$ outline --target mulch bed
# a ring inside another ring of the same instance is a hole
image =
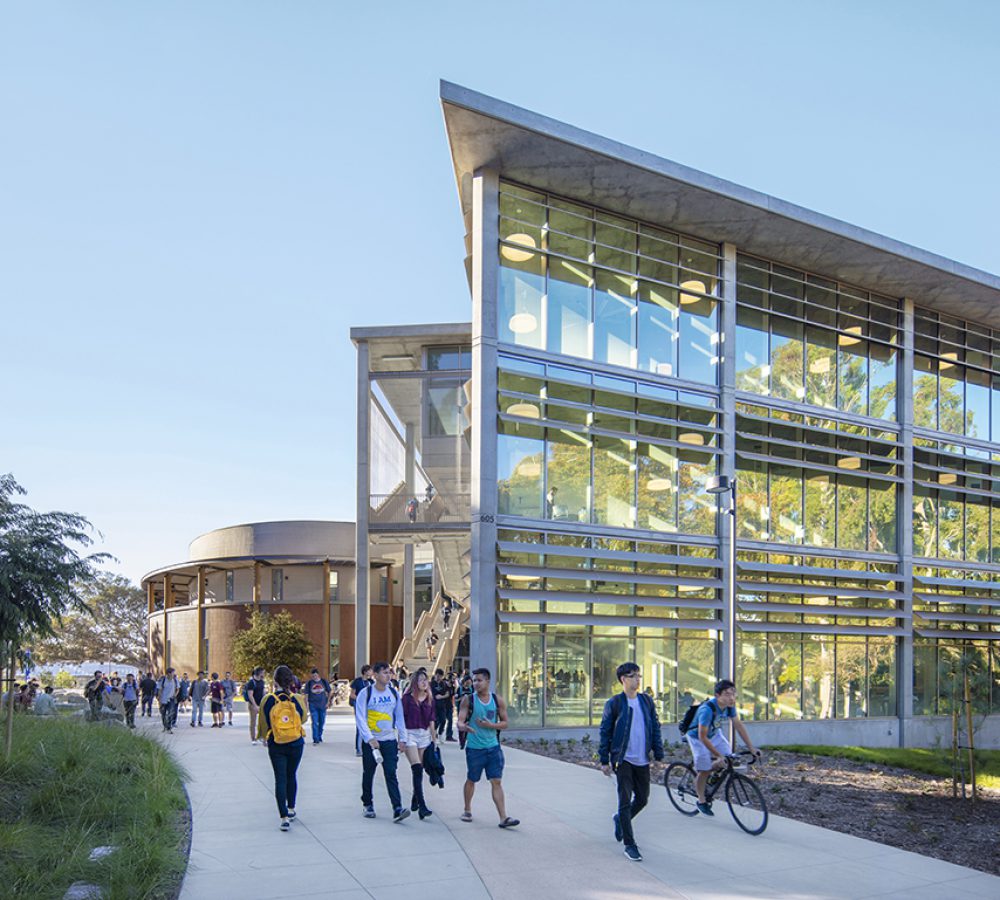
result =
[[[977,802],[953,798],[951,780],[912,771],[829,757],[819,757],[766,749],[757,777],[772,813],[1000,876],[1000,791],[980,788]],[[594,743],[513,740],[511,746],[559,760],[599,769]],[[667,763],[676,760],[691,761],[686,748],[681,747],[667,753]],[[655,783],[662,784],[665,763],[653,763],[651,775]]]

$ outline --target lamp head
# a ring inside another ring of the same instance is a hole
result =
[[[706,484],[706,489],[708,493],[715,494],[723,494],[731,491],[733,487],[733,479],[725,475],[710,476]]]

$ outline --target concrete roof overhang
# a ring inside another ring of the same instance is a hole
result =
[[[262,557],[224,557],[216,559],[201,559],[188,561],[158,568],[143,575],[140,580],[141,585],[145,585],[151,580],[167,575],[193,578],[197,577],[199,568],[204,568],[210,572],[253,567],[258,562],[267,567],[276,567],[300,565],[315,565],[327,562],[335,566],[354,566],[354,560],[319,556],[304,556]],[[392,559],[384,558],[370,558],[370,569],[381,568],[394,564]]]
[[[504,178],[584,202],[643,221],[718,242],[731,242],[743,251],[895,297],[910,297],[916,304],[1000,328],[1000,277],[994,275],[560,122],[442,80],[440,93],[463,214],[471,212],[472,175],[478,168],[493,168]]]

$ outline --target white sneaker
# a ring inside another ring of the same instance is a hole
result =
[[[290,820],[287,818],[282,818],[280,824],[280,830],[284,831],[288,831],[290,828]]]
[[[255,746],[259,744],[258,740],[255,739],[251,741],[251,744]]]

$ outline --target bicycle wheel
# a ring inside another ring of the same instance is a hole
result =
[[[760,790],[752,780],[738,773],[732,773],[726,785],[725,798],[734,819],[741,829],[752,835],[759,835],[765,830],[768,820],[768,813],[765,800]]]
[[[670,765],[665,772],[664,783],[669,800],[676,810],[686,816],[695,816],[698,812],[696,807],[697,793],[695,786],[696,775],[692,767],[684,763],[676,762]]]

